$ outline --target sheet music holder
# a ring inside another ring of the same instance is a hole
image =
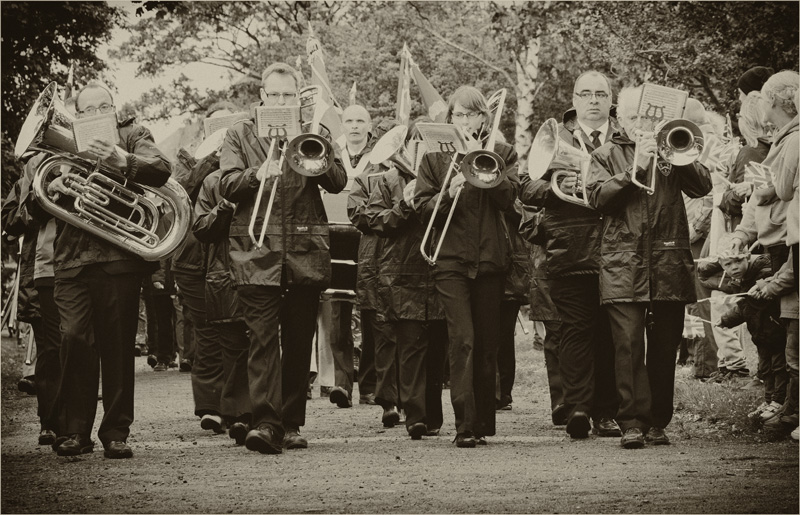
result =
[[[418,123],[416,127],[424,141],[428,152],[466,153],[466,144],[463,136],[460,130],[454,124],[428,123]]]
[[[117,128],[118,123],[116,113],[112,112],[110,113],[102,113],[94,116],[76,119],[72,123],[73,135],[77,151],[82,152],[88,151],[90,141],[94,139],[101,139],[110,140],[116,145],[119,141],[119,136]]]
[[[688,92],[681,90],[658,85],[646,82],[643,86],[640,102],[637,110],[637,114],[642,117],[647,117],[653,120],[666,120],[668,121],[681,118],[684,112],[686,101],[688,97]]]
[[[210,118],[206,118],[203,120],[204,128],[204,138],[207,138],[222,128],[229,128],[236,122],[243,119],[247,119],[249,115],[247,112],[238,112],[227,115],[218,116]]]
[[[259,137],[268,138],[276,137],[279,138],[291,138],[301,133],[300,105],[296,106],[260,106],[255,108],[255,114],[257,129]]]

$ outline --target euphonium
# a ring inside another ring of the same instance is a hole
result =
[[[37,151],[47,155],[37,167],[32,183],[34,196],[44,210],[65,222],[149,261],[159,260],[167,256],[181,244],[187,233],[191,220],[191,210],[187,194],[175,180],[169,179],[165,185],[157,188],[133,183],[108,164],[93,159],[89,152],[77,153],[71,125],[74,118],[66,109],[57,94],[58,85],[54,81],[41,93],[25,121],[16,144],[15,153],[18,157]],[[65,174],[64,183],[74,200],[69,202],[59,201],[48,192],[48,185],[60,174]]]
[[[590,154],[584,150],[576,148],[567,144],[559,138],[558,124],[555,119],[551,118],[542,125],[536,135],[530,149],[528,160],[528,173],[532,179],[542,179],[548,170],[555,169],[550,177],[552,192],[564,201],[584,206],[589,208],[588,200],[585,188],[590,158]],[[578,185],[575,192],[571,194],[564,193],[560,188],[561,178],[571,171],[578,173]]]

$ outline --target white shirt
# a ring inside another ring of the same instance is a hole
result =
[[[605,123],[601,126],[596,129],[592,129],[579,121],[578,122],[581,129],[587,136],[590,141],[592,140],[591,132],[597,131],[601,131],[598,137],[601,143],[602,144],[606,142],[607,134],[609,130],[610,124],[608,118]]]

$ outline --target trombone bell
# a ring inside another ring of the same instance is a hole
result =
[[[677,119],[666,123],[657,131],[656,140],[658,151],[662,158],[671,164],[678,166],[690,164],[699,158],[704,148],[704,137],[699,127],[691,121],[683,119]]]
[[[464,176],[467,182],[478,188],[485,189],[493,188],[502,182],[506,174],[506,167],[503,158],[493,151],[485,150],[477,150],[466,155],[460,164],[460,170]]]
[[[333,159],[331,158],[332,148],[331,144],[323,137],[316,134],[306,133],[297,136],[290,142],[286,151],[286,155],[290,166],[295,172],[308,177],[315,177],[324,174],[332,167]]]

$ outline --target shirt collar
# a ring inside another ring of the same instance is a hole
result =
[[[596,129],[592,129],[582,123],[578,120],[578,124],[581,129],[587,136],[590,140],[592,139],[591,135],[593,131],[597,130],[600,131],[599,139],[601,143],[605,143],[610,126],[608,118],[605,123],[601,126]]]

